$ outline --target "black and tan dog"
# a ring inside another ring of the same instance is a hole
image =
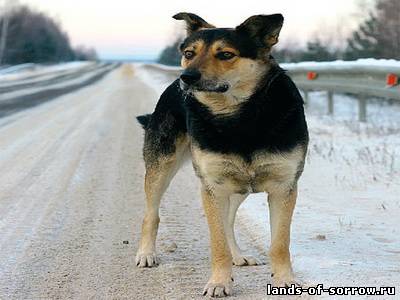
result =
[[[271,233],[270,257],[274,284],[279,286],[293,284],[293,277],[289,250],[290,226],[297,193],[297,182],[303,170],[308,138],[302,98],[293,82],[270,56],[271,47],[278,42],[278,36],[284,20],[281,14],[252,16],[235,28],[216,28],[196,15],[188,13],[179,13],[173,17],[187,23],[187,37],[181,45],[183,72],[179,79],[172,83],[161,96],[153,114],[137,117],[145,129],[144,158],[146,167],[145,190],[147,203],[139,249],[136,258],[136,264],[140,267],[152,267],[158,263],[155,251],[155,244],[158,227],[160,199],[187,154],[191,154],[194,168],[202,184],[202,197],[211,235],[212,275],[204,290],[204,294],[217,297],[232,294],[232,265],[257,264],[256,259],[242,254],[235,240],[233,227],[237,209],[249,193],[264,191],[268,193]]]

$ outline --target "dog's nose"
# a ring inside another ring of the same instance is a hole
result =
[[[201,77],[201,73],[197,70],[189,69],[187,70],[186,70],[181,74],[180,79],[185,83],[189,85],[191,85],[199,81]]]

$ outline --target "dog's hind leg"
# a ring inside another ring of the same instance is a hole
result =
[[[248,195],[249,194],[234,194],[230,196],[229,207],[229,212],[227,226],[226,234],[228,243],[231,251],[232,256],[233,264],[237,266],[253,265],[257,265],[261,263],[254,257],[249,255],[243,254],[240,248],[237,243],[235,236],[234,227],[235,220],[238,208]]]
[[[181,165],[188,151],[188,139],[186,135],[180,137],[175,140],[174,151],[168,154],[157,151],[157,147],[151,147],[151,150],[145,148],[144,152],[146,167],[145,183],[146,205],[145,215],[143,221],[141,238],[138,251],[136,257],[136,265],[140,267],[152,267],[158,264],[158,260],[156,254],[156,239],[159,222],[159,211],[160,201],[171,180]]]

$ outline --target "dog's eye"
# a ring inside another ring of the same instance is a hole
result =
[[[235,55],[234,53],[226,51],[222,52],[217,53],[216,57],[221,60],[228,60],[232,59]]]
[[[186,59],[192,59],[194,56],[195,55],[194,51],[186,50],[188,51],[184,51],[184,55]]]

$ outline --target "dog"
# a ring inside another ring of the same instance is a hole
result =
[[[153,267],[159,263],[154,249],[159,221],[159,206],[162,195],[187,155],[191,154],[194,170],[201,182],[201,196],[210,231],[212,274],[204,289],[204,296],[221,297],[232,294],[232,265],[254,265],[259,263],[254,257],[243,255],[235,239],[233,227],[237,209],[249,193],[264,192],[268,194],[271,234],[270,258],[273,283],[277,286],[287,286],[295,283],[292,269],[289,249],[291,220],[297,196],[297,182],[303,171],[308,142],[308,133],[303,100],[296,86],[271,55],[271,49],[278,41],[278,37],[283,24],[283,16],[279,14],[252,16],[235,28],[216,28],[194,13],[178,13],[172,18],[186,22],[187,35],[181,46],[183,73],[162,94],[152,114],[137,117],[145,130],[143,153],[146,171],[145,180],[146,208],[136,262],[138,267]]]

